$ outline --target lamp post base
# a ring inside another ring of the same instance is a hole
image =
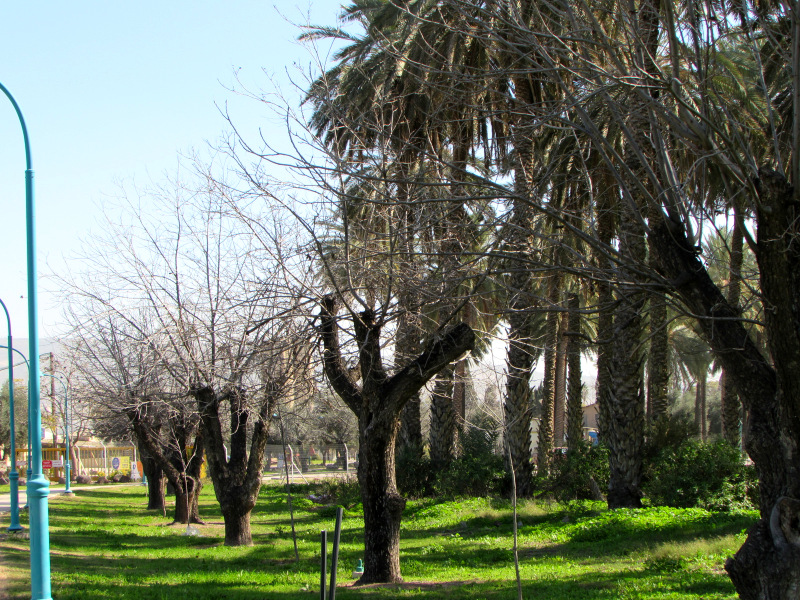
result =
[[[27,495],[30,508],[30,547],[32,600],[51,600],[49,538],[48,522],[49,518],[48,509],[49,481],[43,474],[37,473],[28,483]]]
[[[19,520],[19,503],[18,484],[19,474],[14,468],[9,475],[10,485],[11,522],[8,528],[8,532],[16,532],[22,530]]]

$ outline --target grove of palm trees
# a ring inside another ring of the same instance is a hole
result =
[[[589,472],[574,476],[612,509],[636,509],[648,504],[644,479],[657,441],[676,422],[670,406],[677,387],[691,380],[696,393],[694,424],[702,442],[710,437],[705,389],[714,382],[721,394],[719,438],[729,447],[743,448],[757,475],[759,520],[725,568],[741,599],[796,599],[800,593],[800,157],[800,10],[797,3],[691,1],[358,0],[344,7],[336,28],[305,26],[301,38],[312,48],[335,48],[303,84],[300,106],[268,100],[264,108],[285,118],[293,140],[287,151],[237,130],[221,153],[233,167],[228,175],[195,163],[193,184],[177,181],[148,194],[161,212],[148,214],[133,192],[109,218],[108,237],[87,246],[84,272],[59,278],[69,295],[72,363],[97,421],[127,429],[177,491],[175,522],[198,522],[200,447],[225,521],[225,545],[250,545],[250,514],[258,497],[266,445],[285,415],[310,422],[322,411],[350,410],[358,444],[358,480],[364,512],[364,584],[401,581],[401,523],[406,501],[397,482],[426,467],[440,475],[466,457],[477,430],[495,439],[508,477],[502,493],[518,498],[551,498],[567,470],[594,452],[584,439],[585,369],[596,368],[597,434],[604,453],[602,486]],[[490,364],[500,393],[495,414],[477,418],[473,374]]]

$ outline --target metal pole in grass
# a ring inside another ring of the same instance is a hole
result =
[[[29,353],[34,359],[30,364],[29,404],[30,410],[29,427],[34,434],[29,441],[32,451],[32,476],[27,483],[27,493],[29,509],[31,577],[32,600],[49,600],[51,596],[49,544],[49,519],[48,506],[49,482],[42,471],[40,390],[39,344],[38,333],[38,300],[36,251],[34,188],[33,184],[34,174],[32,167],[30,144],[26,125],[19,106],[8,90],[0,83],[0,89],[12,103],[21,125],[23,134],[26,159],[25,181],[26,197],[26,210],[28,321]]]
[[[332,560],[329,593],[329,600],[335,600],[338,557],[343,509],[342,507],[337,507],[336,520],[332,554]]]
[[[320,592],[320,600],[326,600],[326,585],[327,551],[327,531],[322,529],[321,534],[321,569]]]
[[[40,375],[52,378],[52,379],[60,382],[64,389],[64,412],[65,448],[66,452],[65,461],[65,490],[63,495],[71,496],[75,494],[71,491],[70,482],[71,475],[70,462],[70,450],[69,427],[68,402],[68,388],[66,382],[59,377],[57,377],[53,374],[43,373]],[[59,375],[64,376],[60,372]]]
[[[9,474],[10,486],[10,508],[11,514],[10,525],[7,530],[10,532],[16,532],[22,530],[19,519],[19,504],[18,483],[19,475],[16,464],[15,414],[14,397],[13,364],[13,346],[10,317],[8,310],[1,298],[0,303],[5,313],[7,320],[8,334],[7,338],[9,381],[9,423],[11,462],[11,470]]]
[[[290,518],[296,563],[299,562],[299,555],[296,534],[292,500],[290,488],[290,484],[288,466],[286,460],[286,446],[284,425],[280,408],[278,405],[277,414],[273,415],[278,417],[280,426],[283,452],[284,465],[286,477],[287,493],[288,503],[290,511]]]

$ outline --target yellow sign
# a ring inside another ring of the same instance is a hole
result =
[[[118,457],[113,457],[111,463],[113,471],[118,471],[124,473],[130,472],[131,464],[130,457],[126,456],[122,456]]]

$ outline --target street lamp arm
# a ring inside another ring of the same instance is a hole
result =
[[[40,439],[33,439],[31,445],[33,469],[27,484],[27,493],[29,508],[31,583],[32,600],[51,600],[49,536],[49,517],[47,497],[49,493],[49,482],[42,472],[41,464],[42,452]],[[28,131],[20,107],[5,86],[0,83],[0,89],[8,97],[14,108],[22,128],[26,155],[25,188],[26,210],[26,227],[28,325],[29,353],[36,358],[39,353],[38,315],[38,300],[36,254],[34,180]],[[39,404],[39,391],[40,371],[38,359],[29,364],[29,379],[31,391],[29,398],[29,426],[38,432],[41,426],[41,416]]]
[[[12,347],[11,350],[19,355],[22,359],[27,367],[30,369],[30,364],[27,358],[22,352],[17,349]],[[5,345],[0,345],[0,349],[7,349],[10,347]],[[5,369],[0,369],[0,370],[4,370]]]
[[[27,128],[21,110],[16,101],[4,85],[0,84],[0,90],[8,97],[14,108],[21,125],[23,134],[26,157],[26,169],[30,171],[32,168],[32,163],[30,145]]]
[[[2,305],[2,307],[5,313],[7,321],[8,332],[8,336],[11,337],[11,324],[9,312],[5,304],[1,298],[0,299],[0,305]]]

